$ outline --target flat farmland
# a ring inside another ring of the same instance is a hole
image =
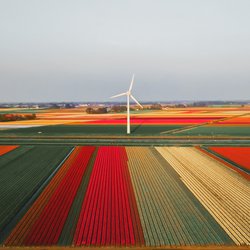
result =
[[[2,155],[0,161],[0,212],[0,233],[7,227],[9,222],[15,217],[22,208],[30,199],[34,193],[39,190],[40,187],[53,172],[66,155],[70,152],[70,147],[58,147],[56,148],[48,146],[26,146],[22,147],[19,147]]]
[[[126,113],[88,114],[79,108],[69,109],[24,109],[0,110],[0,114],[19,114],[36,113],[36,120],[0,122],[0,213],[0,248],[7,249],[39,249],[90,248],[124,249],[131,248],[138,249],[248,249],[250,245],[250,217],[249,213],[250,201],[249,169],[250,165],[250,132],[249,107],[207,107],[203,108],[169,108],[165,110],[140,110],[131,112],[131,134],[126,136]]]
[[[170,108],[166,110],[149,110],[135,111],[131,113],[131,132],[130,137],[151,137],[166,138],[170,137],[183,138],[195,137],[193,138],[206,137],[210,138],[219,137],[250,137],[249,107],[221,108]],[[9,113],[13,114],[23,114],[35,112],[37,116],[35,120],[0,122],[0,138],[41,138],[87,138],[96,137],[101,138],[128,137],[126,134],[126,113],[88,114],[78,107],[73,109],[40,109],[36,110],[10,109]],[[1,109],[0,113],[7,113],[9,109]]]
[[[231,126],[223,125],[206,125],[189,129],[188,130],[184,130],[180,132],[175,134],[175,135],[180,136],[205,136],[214,137],[212,136],[219,137],[217,136],[230,137],[238,136],[241,137],[246,137],[250,135],[250,128],[249,123],[246,125],[241,126],[237,125],[229,125]]]
[[[226,147],[204,147],[200,148],[201,151],[214,158],[236,171],[240,174],[246,178],[250,180],[250,147],[232,147],[228,146]]]
[[[71,246],[78,247],[104,247],[112,248],[135,247],[139,248],[168,247],[213,247],[246,247],[250,245],[250,219],[249,215],[250,197],[250,189],[249,180],[227,165],[204,152],[200,147],[135,147],[113,146],[77,146],[73,147],[61,146],[17,146],[4,153],[0,156],[1,199],[0,206],[1,243],[3,247],[56,247]],[[250,158],[246,156],[244,162],[250,162]],[[0,148],[8,147],[4,144]]]
[[[97,136],[95,135],[102,136],[123,135],[126,133],[126,129],[125,125],[119,125],[121,124],[115,126],[111,125],[59,125],[38,127],[24,128],[0,131],[0,136],[31,136],[38,136],[42,137],[51,136],[60,136],[64,137],[71,136]],[[161,132],[174,130],[184,127],[181,125],[164,125],[166,126],[160,125],[131,125],[131,135],[159,135]]]

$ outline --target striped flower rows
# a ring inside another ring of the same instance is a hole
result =
[[[104,146],[97,147],[85,146],[72,148],[40,146],[22,146],[0,157],[0,171],[2,180],[1,185],[21,194],[27,185],[26,178],[31,181],[29,193],[25,197],[36,195],[33,201],[23,209],[23,213],[15,217],[13,206],[21,207],[26,204],[22,196],[18,196],[16,200],[4,200],[12,214],[7,218],[13,224],[8,230],[4,227],[6,236],[3,243],[8,246],[41,246],[62,245],[85,246],[152,246],[217,245],[249,244],[249,216],[247,210],[249,206],[249,186],[247,180],[233,172],[222,164],[194,148],[176,148],[160,147],[156,148]],[[17,175],[14,185],[8,182],[9,178],[14,178],[12,174],[8,176],[10,169],[14,174],[17,169],[24,176],[20,179]],[[7,210],[2,206],[0,216],[7,215]],[[0,197],[5,197],[7,192],[0,188]],[[7,220],[0,220],[0,225],[6,225]],[[33,159],[28,165],[27,161],[32,155]],[[34,179],[40,183],[35,185]],[[40,172],[46,171],[39,177]],[[55,159],[51,157],[57,153]],[[48,180],[48,173],[52,176]],[[8,156],[13,156],[11,161]]]
[[[169,164],[168,164],[155,149],[136,147],[127,147],[126,149],[128,154],[129,166],[135,191],[144,233],[147,246],[182,245],[195,245],[200,244],[204,245],[219,244],[229,244],[233,242],[230,239],[215,221],[199,203],[189,190],[184,186],[179,177]]]
[[[24,208],[36,194],[38,191],[39,193],[41,187],[55,170],[72,148],[68,147],[33,146],[22,146],[0,157],[0,241],[3,242],[3,236],[11,230],[13,221],[19,220],[23,216]]]
[[[50,184],[51,185],[55,184],[56,188],[52,186],[53,194],[49,188],[47,188],[30,210],[27,217],[20,223],[8,239],[7,238],[6,244],[13,244],[14,242],[18,244],[22,243],[25,245],[52,245],[56,244],[63,228],[64,223],[67,218],[68,213],[70,209],[78,188],[80,184],[90,158],[94,150],[94,147],[83,147],[75,150],[78,152],[71,155],[71,156],[61,169],[62,170],[53,180]],[[41,205],[40,209],[34,209],[37,204]],[[22,237],[21,237],[16,233],[21,231]],[[14,240],[18,236],[19,243]],[[59,178],[59,182],[55,181]]]
[[[126,158],[126,153],[124,147],[100,147],[96,159],[86,195],[82,207],[82,209],[75,234],[74,243],[76,245],[96,245],[101,246],[110,245],[127,246],[139,244],[143,244],[144,242],[136,205],[132,190],[127,167]]]
[[[243,158],[244,159],[236,158],[237,156],[234,154],[232,154],[232,158],[235,161],[230,160],[231,156],[227,155],[229,157],[225,157],[222,152],[222,154],[217,153],[223,151],[223,147],[199,147],[197,145],[196,149],[197,149],[205,154],[226,166],[232,169],[237,172],[241,175],[248,180],[250,180],[250,170],[249,170],[241,165],[239,165],[239,162],[243,162],[243,160],[246,164],[246,160],[245,159],[249,158],[249,155],[244,155]],[[217,149],[218,148],[218,152],[216,152],[217,150],[213,150],[213,148]],[[242,147],[238,149],[243,149],[243,147]],[[243,154],[239,152],[239,156],[241,154]]]
[[[194,193],[197,198],[210,213],[224,230],[237,245],[250,245],[250,216],[249,211],[250,203],[250,199],[249,195],[250,191],[249,182],[217,161],[216,161],[194,148],[158,148],[157,149],[178,173],[187,187]]]
[[[73,161],[75,161],[76,156],[79,152],[79,147],[76,147],[70,156],[57,173],[52,180],[47,186],[43,192],[34,203],[27,213],[24,216],[11,233],[8,238],[5,242],[5,245],[23,245],[28,233],[29,233],[31,228],[34,224],[37,217],[39,217],[44,208],[50,199],[54,192],[58,187],[62,180],[65,176]]]

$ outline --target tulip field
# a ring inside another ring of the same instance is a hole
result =
[[[236,244],[245,244],[249,245],[250,228],[249,226],[250,218],[249,209],[250,201],[249,192],[250,190],[249,181],[245,179],[239,181],[236,174],[219,162],[213,160],[198,150],[193,148],[156,148],[170,163],[182,179],[183,183],[188,187],[201,203],[210,213],[224,230]]]
[[[210,147],[210,149],[214,152],[218,153],[221,156],[228,160],[233,162],[243,168],[246,172],[250,173],[250,147],[243,147],[245,148],[239,147]]]
[[[131,137],[139,136],[160,137],[167,136],[186,137],[250,137],[250,120],[249,115],[250,109],[247,105],[246,107],[210,107],[196,108],[192,107],[180,108],[168,108],[165,110],[149,110],[131,111]],[[36,119],[19,121],[0,122],[0,138],[28,138],[61,137],[65,138],[88,137],[103,137],[126,136],[126,125],[127,121],[126,112],[121,113],[87,114],[83,109],[77,108],[72,109],[40,109],[36,110],[14,109],[9,109],[10,114],[24,114],[28,112],[36,112]],[[0,110],[0,113],[6,114],[8,109]]]
[[[136,247],[217,246],[250,246],[250,188],[248,174],[250,161],[249,154],[249,147],[181,147],[101,146],[21,145],[9,146],[0,144],[0,244],[5,247],[47,246],[98,247]],[[244,176],[233,168],[228,167],[228,164],[235,164],[246,171]]]
[[[202,152],[219,161],[230,168],[237,172],[244,177],[249,180],[250,180],[250,168],[249,170],[250,162],[250,147],[244,146],[246,147],[229,147],[231,146],[221,147],[223,146],[218,147],[212,146],[214,147],[204,147],[204,146],[200,148],[197,148]]]

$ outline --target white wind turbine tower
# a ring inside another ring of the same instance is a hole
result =
[[[127,96],[127,134],[130,134],[130,98],[136,102],[142,109],[143,107],[135,98],[131,93],[134,81],[134,76],[133,74],[130,86],[128,91],[111,97],[112,98],[114,98],[122,96]]]

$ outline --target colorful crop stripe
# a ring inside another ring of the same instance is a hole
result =
[[[144,241],[142,229],[136,204],[128,169],[126,152],[124,147],[108,147],[104,146],[99,148],[87,191],[83,203],[74,238],[74,244],[78,246],[83,245],[88,245],[109,246],[107,245],[120,246],[143,245]]]
[[[227,167],[233,164],[226,162],[226,156],[239,165],[247,167],[249,162],[249,147],[234,148],[230,147],[196,147],[162,147],[84,146],[69,147],[55,146],[22,146],[7,155],[0,156],[0,183],[3,187],[0,191],[0,226],[2,225],[0,232],[0,244],[7,246],[65,246],[88,247],[145,247],[211,245],[250,245],[249,228],[249,181]]]
[[[4,146],[6,145],[0,145],[0,156],[1,156],[17,148],[18,146],[13,145],[9,146],[10,145],[6,146],[8,145]]]
[[[155,118],[151,118],[147,117],[141,118],[131,117],[131,124],[180,124],[198,124],[211,122],[211,121],[220,119],[223,117],[181,117],[177,118],[175,117],[161,118],[163,117]],[[110,124],[126,124],[127,121],[126,118],[115,119],[113,118],[108,118],[106,119],[90,121],[87,121],[86,124],[97,124],[101,125]]]
[[[77,147],[70,156],[44,191],[12,232],[4,244],[8,245],[52,245],[56,244],[61,233],[68,214],[77,192],[90,158],[96,147]]]
[[[208,148],[215,152],[229,160],[244,168],[249,171],[250,171],[250,147],[212,147]]]

